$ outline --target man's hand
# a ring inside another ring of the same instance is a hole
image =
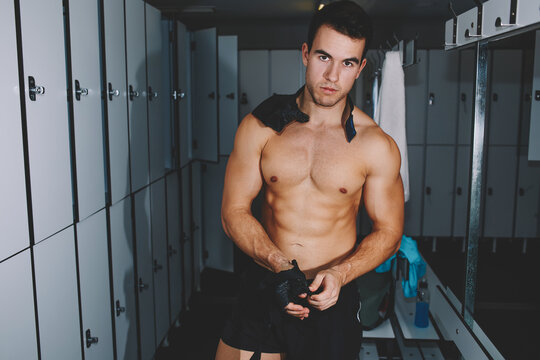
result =
[[[318,273],[309,287],[310,291],[315,294],[308,297],[309,304],[318,310],[322,311],[327,309],[336,304],[339,297],[340,291],[342,284],[342,276],[337,270],[331,269],[327,269],[321,271]]]

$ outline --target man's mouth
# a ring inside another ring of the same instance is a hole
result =
[[[333,93],[337,92],[337,89],[335,89],[331,87],[321,87],[321,89],[322,89],[324,93],[331,94],[335,94]]]

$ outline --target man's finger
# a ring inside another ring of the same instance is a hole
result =
[[[307,308],[304,307],[304,306],[292,303],[291,301],[285,308],[287,310],[295,311],[299,311]]]
[[[316,291],[320,286],[324,278],[324,275],[317,274],[312,282],[309,287],[309,290],[312,292]]]

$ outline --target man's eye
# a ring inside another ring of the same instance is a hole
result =
[[[323,61],[327,61],[328,60],[328,56],[322,55],[321,56],[320,54],[319,59]]]
[[[352,67],[353,65],[353,63],[349,61],[345,61],[344,64],[346,67]]]

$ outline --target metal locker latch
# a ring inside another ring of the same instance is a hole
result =
[[[36,86],[34,77],[30,76],[29,76],[28,80],[29,86],[29,96],[31,100],[32,101],[36,101],[36,94],[41,95],[45,94],[45,87],[41,86]]]
[[[244,105],[248,104],[247,94],[246,93],[242,93],[240,102],[243,106]]]
[[[142,278],[139,278],[139,282],[138,287],[140,292],[144,291],[143,290],[148,288],[148,285],[143,283]]]
[[[87,329],[86,332],[86,347],[88,348],[93,344],[97,344],[98,342],[98,337],[93,337],[92,338],[90,329]]]
[[[435,99],[435,95],[434,93],[430,93],[429,95],[428,102],[429,106],[433,106],[434,104]]]
[[[174,90],[172,93],[172,97],[175,101],[179,99],[183,99],[184,98],[186,94],[180,89],[178,90]]]
[[[235,96],[234,92],[232,92],[228,94],[227,93],[226,98],[234,100]]]
[[[109,81],[108,86],[108,92],[109,100],[111,101],[113,100],[113,96],[117,97],[121,94],[120,93],[118,89],[114,89],[113,90],[112,85]]]
[[[120,307],[120,302],[118,299],[116,302],[116,315],[117,317],[121,315],[120,314],[126,311],[126,308],[121,306]]]
[[[148,93],[148,97],[150,101],[151,101],[159,96],[158,95],[158,94],[155,90],[154,92],[151,86],[149,86]]]
[[[154,265],[153,269],[155,273],[156,272],[164,268],[163,267],[163,266],[159,264],[158,264],[157,260],[154,260]]]
[[[78,80],[75,80],[75,96],[77,101],[80,101],[81,96],[87,96],[88,94],[88,89],[86,88],[81,88]]]
[[[132,85],[129,85],[129,97],[132,102],[135,97],[139,97],[139,92],[135,90],[134,90]]]
[[[177,254],[177,250],[172,247],[172,245],[169,245],[168,249],[168,253],[169,257],[173,256],[173,255]]]
[[[215,92],[213,92],[209,94],[208,97],[211,99],[215,99]]]

